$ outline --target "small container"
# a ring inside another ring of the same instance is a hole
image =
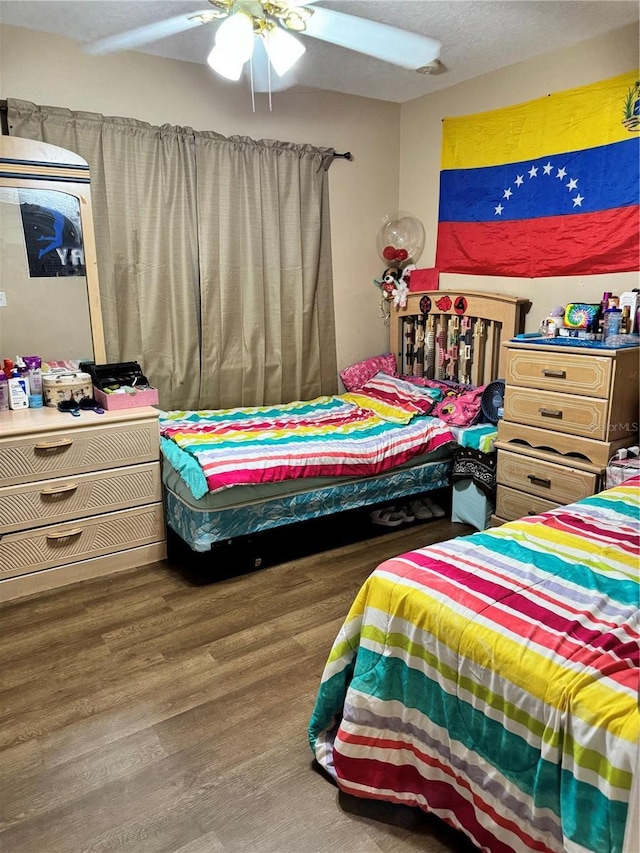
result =
[[[45,406],[56,408],[59,402],[66,401],[73,401],[78,402],[85,397],[93,397],[93,389],[91,377],[86,372],[64,372],[60,373],[42,373],[42,387]]]
[[[29,408],[39,408],[43,407],[43,398],[42,394],[30,394],[28,398],[28,404]]]

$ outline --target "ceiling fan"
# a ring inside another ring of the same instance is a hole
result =
[[[294,33],[332,43],[400,67],[423,72],[439,58],[441,43],[436,39],[363,18],[314,5],[315,0],[208,0],[210,8],[184,14],[103,38],[84,47],[87,52],[96,55],[131,49],[212,22],[219,22],[215,32],[215,40],[207,61],[214,71],[230,80],[239,80],[246,63],[250,63],[253,84],[254,47],[260,42],[266,53],[270,92],[272,67],[280,79],[287,74],[305,52],[305,45]]]

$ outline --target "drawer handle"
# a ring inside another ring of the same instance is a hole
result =
[[[563,415],[562,410],[555,410],[544,408],[539,408],[538,410],[540,415],[543,417],[547,417],[551,418],[562,419]]]
[[[35,446],[35,450],[47,450],[70,446],[73,442],[73,439],[69,438],[64,438],[53,441],[37,443]]]
[[[52,533],[46,534],[46,539],[54,540],[76,536],[80,535],[82,532],[82,528],[74,528],[64,531],[60,531],[56,533]]]
[[[567,371],[563,370],[543,369],[542,372],[545,377],[550,377],[562,379],[566,378],[566,372]]]
[[[546,488],[551,488],[551,483],[550,479],[542,478],[529,474],[528,479],[533,485],[537,485]]]
[[[45,488],[40,491],[41,496],[49,496],[69,492],[74,492],[78,489],[78,485],[74,483],[70,483],[59,486]]]

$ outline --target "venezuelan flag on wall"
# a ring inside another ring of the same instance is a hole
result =
[[[640,270],[639,214],[640,162],[640,72],[634,71],[611,79],[500,110],[444,120],[436,267],[445,272],[532,277],[594,274]]]

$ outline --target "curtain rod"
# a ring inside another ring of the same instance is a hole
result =
[[[8,118],[8,105],[7,100],[0,100],[0,132],[4,135],[9,135]],[[343,153],[334,153],[334,158],[346,159],[348,161],[353,161],[353,156],[351,152],[348,151]]]

